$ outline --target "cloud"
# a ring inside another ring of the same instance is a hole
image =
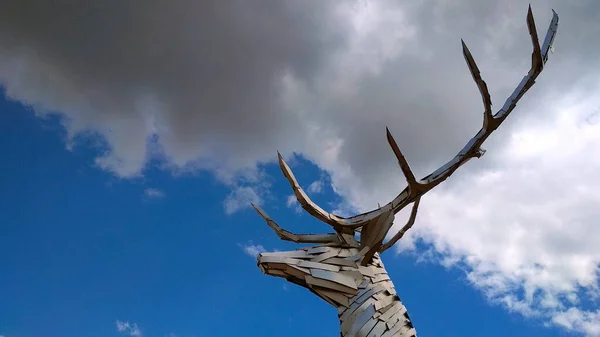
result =
[[[322,193],[323,191],[324,185],[323,187],[324,183],[322,180],[319,180],[315,181],[308,186],[307,191],[313,193],[317,194],[318,193]]]
[[[322,174],[319,180],[313,181],[305,190],[310,194],[318,194],[323,193],[326,184],[327,174]],[[302,207],[298,201],[294,193],[288,195],[286,201],[286,207],[293,209],[295,213],[302,214]],[[292,164],[293,168],[293,162],[298,159],[296,157],[292,157],[288,160],[288,164]]]
[[[252,257],[256,258],[261,253],[266,251],[266,249],[261,245],[256,245],[252,243],[248,243],[247,245],[240,245],[240,246],[246,254]]]
[[[150,160],[162,161],[164,169],[175,171],[206,169],[234,189],[223,205],[226,212],[233,213],[265,195],[257,167],[274,161],[276,148],[288,159],[297,153],[330,174],[327,183],[346,201],[335,207],[345,213],[368,210],[391,198],[405,185],[396,161],[384,138],[385,125],[389,127],[417,175],[423,176],[455,154],[482,124],[481,98],[463,61],[459,38],[465,38],[490,89],[495,107],[501,105],[529,67],[531,48],[525,22],[528,0],[511,0],[500,2],[427,0],[413,3],[322,0],[318,2],[286,1],[225,2],[221,1],[179,2],[153,0],[134,5],[116,0],[49,5],[43,0],[12,0],[6,5],[12,10],[0,12],[0,82],[8,97],[32,106],[37,115],[59,114],[68,135],[67,146],[77,146],[80,136],[102,139],[97,165],[122,177],[140,177]],[[553,7],[561,17],[554,53],[537,84],[527,93],[509,119],[486,143],[487,155],[462,167],[452,178],[424,198],[417,224],[400,245],[409,250],[416,239],[431,244],[431,257],[449,266],[460,265],[467,270],[470,282],[494,302],[568,330],[595,335],[591,324],[599,304],[583,305],[597,293],[598,276],[597,219],[598,184],[597,140],[600,105],[598,45],[592,43],[600,30],[598,2],[586,1],[532,0],[540,36],[544,35]]]
[[[293,194],[287,196],[286,205],[288,208],[292,208],[293,209],[295,213],[300,213],[302,212],[302,208],[295,195]]]
[[[162,198],[165,196],[164,192],[159,189],[153,188],[146,188],[144,191],[144,196],[148,198]]]
[[[569,330],[582,331],[586,332],[589,336],[596,336],[600,335],[600,310],[595,312],[582,312],[575,308],[571,308],[564,312],[560,313],[553,317],[553,322],[566,328]]]
[[[534,124],[533,118],[507,137],[506,144],[493,150],[495,166],[475,173],[461,172],[454,186],[428,194],[423,198],[417,224],[410,233],[408,241],[419,238],[431,244],[448,265],[458,265],[466,268],[469,281],[484,292],[490,300],[505,305],[508,309],[530,316],[540,317],[568,329],[585,333],[589,336],[599,336],[596,308],[600,307],[600,250],[595,242],[600,235],[596,221],[600,216],[600,179],[595,177],[600,167],[600,158],[586,154],[595,152],[600,145],[600,124],[591,124],[586,121],[591,113],[600,108],[599,94],[583,97],[577,94],[565,93],[564,98],[545,108],[549,117],[541,124]],[[600,83],[593,89],[600,94]]]
[[[129,322],[125,322],[117,320],[116,323],[116,327],[118,332],[128,335],[132,337],[141,337],[142,333],[136,323],[130,324]]]
[[[238,187],[234,188],[232,192],[228,195],[223,204],[224,208],[226,214],[230,215],[238,211],[243,209],[250,208],[252,203],[259,205],[262,203],[262,200],[253,187],[245,186],[243,187]]]
[[[98,134],[104,138],[103,154],[97,158],[97,165],[118,175],[128,177],[139,175],[153,155],[161,155],[174,167],[192,166],[205,168],[229,170],[252,166],[257,158],[271,159],[274,144],[302,139],[302,130],[296,128],[302,117],[281,113],[277,100],[280,94],[277,81],[286,73],[310,82],[325,64],[329,54],[339,52],[346,43],[344,15],[333,0],[309,4],[290,0],[274,3],[270,1],[227,3],[220,1],[193,2],[148,1],[141,5],[112,0],[103,3],[59,4],[52,6],[41,0],[7,2],[12,11],[0,14],[0,78],[8,96],[33,105],[40,116],[60,111],[71,141],[78,133]]]

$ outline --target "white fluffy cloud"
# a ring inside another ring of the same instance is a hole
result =
[[[557,314],[553,318],[553,322],[570,330],[579,331],[583,331],[592,336],[600,335],[600,310],[593,312],[583,312],[576,308],[568,308],[570,309]]]
[[[253,188],[248,186],[244,186],[242,187],[235,187],[231,192],[226,198],[223,204],[224,208],[226,214],[230,215],[242,209],[251,207],[252,202],[254,204],[260,205],[262,202],[261,198]]]
[[[296,213],[300,213],[302,212],[302,208],[295,195],[293,194],[289,195],[288,194],[286,201],[286,205],[288,208],[292,208]]]
[[[144,196],[148,198],[163,198],[165,195],[163,191],[159,189],[155,188],[146,188],[144,191]]]
[[[600,107],[600,83],[596,83],[595,94],[582,98],[575,90],[545,109],[547,116],[542,123],[536,123],[532,117],[506,137],[506,145],[493,148],[495,166],[472,173],[463,172],[451,187],[431,193],[423,198],[418,224],[409,235],[410,239],[420,238],[432,244],[437,252],[450,264],[456,263],[468,267],[468,279],[491,299],[525,315],[540,316],[565,328],[583,332],[590,336],[600,336],[600,322],[597,310],[600,297],[599,277],[600,249],[597,243],[600,233],[597,221],[600,217],[600,179],[596,177],[600,167],[600,157],[593,155],[600,147],[600,124],[588,120]],[[587,303],[587,310],[581,307],[584,298]],[[408,242],[400,250],[412,247]]]
[[[261,253],[265,252],[266,250],[263,246],[259,244],[258,245],[251,243],[249,243],[245,245],[240,245],[240,246],[246,254],[250,256],[255,258]]]
[[[116,323],[116,328],[118,332],[128,335],[132,337],[142,337],[142,333],[137,324],[136,323],[130,324],[129,322],[125,322],[117,320]]]
[[[100,11],[88,1],[66,8],[39,0],[14,0],[10,12],[0,12],[0,82],[9,97],[33,106],[37,115],[59,114],[68,133],[68,146],[77,146],[77,136],[97,136],[104,141],[96,165],[124,178],[141,176],[149,160],[162,159],[165,168],[176,171],[206,169],[233,188],[223,205],[227,214],[248,207],[249,202],[259,203],[268,191],[256,166],[274,160],[276,148],[288,158],[295,151],[330,174],[327,183],[347,202],[339,210],[365,210],[384,203],[403,187],[401,173],[385,141],[384,127],[388,125],[417,174],[422,176],[455,154],[481,125],[482,102],[460,54],[460,37],[465,38],[498,107],[529,68],[531,48],[525,22],[528,1],[428,0],[405,5],[394,1],[280,1],[234,2],[169,2],[153,0],[134,6],[121,1],[105,0]],[[562,16],[556,45],[546,69],[507,121],[486,143],[486,157],[470,162],[440,188],[424,197],[417,225],[398,247],[409,250],[416,238],[432,244],[432,257],[448,266],[456,263],[467,268],[469,280],[491,299],[514,311],[544,319],[548,324],[598,337],[598,236],[599,167],[600,103],[598,45],[592,43],[600,31],[598,3],[589,1],[534,0],[532,4],[540,36],[544,35],[553,8]]]

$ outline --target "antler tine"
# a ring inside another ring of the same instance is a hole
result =
[[[555,38],[558,26],[558,16],[556,12],[552,9],[553,14],[553,18],[550,25],[549,30],[545,38],[543,43],[541,53],[542,51],[542,64],[543,62],[544,66],[548,59],[548,53],[551,49]]]
[[[290,184],[298,201],[303,209],[304,209],[314,217],[326,223],[331,225],[335,228],[344,227],[352,229],[356,229],[365,223],[361,221],[348,222],[343,218],[325,211],[310,199],[308,196],[300,186],[293,173],[279,152],[278,153],[279,165],[284,175]]]
[[[289,241],[297,243],[336,243],[340,244],[342,243],[337,234],[333,233],[323,234],[295,234],[281,228],[276,222],[272,220],[264,210],[255,204],[251,203],[252,206],[259,215],[265,220],[269,227],[273,229],[276,233],[282,240]]]
[[[413,194],[417,191],[418,187],[418,183],[407,161],[398,146],[389,129],[386,126],[386,135],[388,142],[392,149],[404,174],[407,181],[409,194]]]
[[[414,224],[418,210],[418,208],[420,201],[420,197],[417,197],[414,202],[412,207],[410,216],[406,224],[387,242],[383,244],[379,250],[379,253],[382,253],[394,245],[397,241],[401,239],[404,235]]]
[[[530,72],[535,69],[539,73],[543,67],[544,63],[541,54],[541,48],[540,48],[538,36],[530,4],[528,8],[527,19],[527,24],[533,48],[532,57],[532,64]],[[523,95],[528,88],[523,91]]]
[[[486,82],[481,78],[479,69],[468,48],[463,39],[461,39],[462,46],[463,50],[463,54],[469,68],[472,76],[478,87],[482,98],[485,110],[484,113],[484,122],[483,126],[486,130],[493,119],[493,117],[491,108],[492,104],[491,99],[487,86]]]

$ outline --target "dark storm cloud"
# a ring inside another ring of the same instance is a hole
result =
[[[406,20],[417,28],[415,38],[406,41],[398,56],[384,62],[381,73],[361,77],[355,94],[338,98],[323,93],[325,88],[318,88],[313,98],[323,100],[326,112],[319,116],[325,125],[331,125],[344,141],[339,160],[349,165],[359,179],[351,183],[361,185],[361,190],[384,190],[389,178],[402,180],[394,157],[385,140],[384,126],[389,126],[398,143],[415,169],[422,176],[452,157],[481,126],[483,109],[479,93],[464,61],[459,38],[464,38],[475,58],[490,90],[495,110],[499,108],[529,69],[532,49],[525,19],[528,5],[526,1],[487,2],[466,1],[426,1],[418,6],[406,6]],[[598,56],[598,44],[589,43],[596,38],[600,28],[600,3],[584,2],[538,2],[531,3],[540,39],[545,36],[554,9],[560,14],[560,25],[555,47],[556,53],[550,55],[548,66],[535,85],[520,102],[513,114],[496,134],[486,143],[485,148],[493,150],[507,140],[511,129],[524,123],[542,123],[554,113],[553,106],[564,93],[579,85],[591,76],[597,76]],[[471,170],[494,164],[495,151],[490,151],[485,160],[477,163]],[[391,34],[382,30],[379,34]]]
[[[178,167],[201,156],[201,166],[217,169],[249,167],[257,161],[274,159],[273,150],[302,152],[330,171],[349,166],[356,184],[375,189],[390,175],[397,174],[392,154],[385,141],[384,126],[389,126],[419,175],[449,158],[480,128],[482,107],[479,95],[461,55],[460,37],[466,40],[489,86],[497,109],[529,68],[531,48],[525,22],[527,2],[433,1],[404,4],[393,1],[201,1],[105,1],[101,2],[4,0],[0,14],[0,77],[10,96],[35,105],[39,111],[49,110],[64,113],[66,127],[72,132],[90,129],[106,137],[110,150],[99,164],[122,175],[133,175],[148,161],[147,137],[157,133],[165,156]],[[534,1],[532,5],[540,36],[544,36],[553,7],[561,16],[556,52],[537,85],[527,95],[500,134],[530,114],[543,113],[543,104],[551,104],[551,97],[576,84],[596,63],[599,5],[591,1]],[[300,99],[290,103],[281,80],[287,76],[304,89]],[[327,163],[323,156],[327,142],[342,140],[335,159]],[[352,89],[345,93],[336,92],[340,83]],[[503,140],[492,137],[487,148]]]
[[[189,145],[196,150],[199,142],[218,147],[220,142],[233,142],[231,151],[244,142],[258,139],[260,145],[279,137],[271,131],[294,122],[292,118],[281,114],[275,105],[277,89],[273,80],[287,70],[307,82],[319,71],[325,57],[344,45],[344,24],[331,8],[331,2],[321,1],[304,2],[294,1],[143,1],[3,1],[0,13],[0,49],[5,55],[26,60],[23,71],[15,74],[6,70],[3,77],[7,90],[26,101],[39,102],[41,107],[63,112],[74,119],[86,118],[86,126],[94,127],[101,120],[109,124],[118,124],[120,119],[134,118],[129,133],[137,134],[136,128],[144,129],[139,107],[147,96],[160,103],[159,122],[167,124],[171,135],[163,135],[171,152]],[[17,87],[16,82],[40,82],[36,77],[48,71],[48,67],[53,75],[37,88]],[[124,132],[120,137],[124,143],[130,135]]]

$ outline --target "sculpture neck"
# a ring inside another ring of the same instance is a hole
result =
[[[371,264],[366,267],[361,267],[360,271],[365,277],[359,288],[358,293],[350,299],[348,307],[339,307],[338,312],[342,337],[416,337],[416,333],[405,308],[395,290],[394,286],[378,256],[376,256]]]

